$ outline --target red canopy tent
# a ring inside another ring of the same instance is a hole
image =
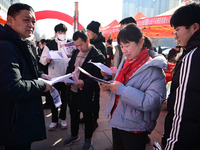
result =
[[[143,19],[147,17],[141,12],[138,12],[134,17],[135,20]]]
[[[138,20],[137,21],[137,22],[139,26],[142,30],[144,34],[150,38],[173,38],[174,36],[173,30],[174,30],[170,25],[170,19],[175,10],[184,5],[189,0],[184,0],[180,5],[172,9],[154,17],[143,18]]]
[[[100,28],[100,30],[107,40],[110,36],[113,40],[115,39],[116,41],[116,34],[115,36],[116,32],[118,35],[119,29],[119,27],[117,27],[119,24],[117,20],[114,20],[114,21],[107,25],[107,26]]]
[[[0,10],[0,23],[4,25],[7,21],[6,20],[6,14],[7,13],[3,12],[3,10]]]
[[[110,36],[115,42],[117,40],[117,36],[119,32],[119,24],[117,20],[115,20],[106,26],[100,29],[100,30],[102,33],[106,38],[107,40]],[[140,11],[134,18],[137,20],[142,18],[146,18],[145,17]]]

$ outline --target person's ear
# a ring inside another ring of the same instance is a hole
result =
[[[142,37],[139,41],[140,48],[142,48],[144,44],[144,37]]]
[[[194,25],[194,31],[196,32],[198,29],[199,31],[200,25],[197,23],[192,24]]]
[[[14,18],[9,15],[7,17],[7,23],[6,24],[10,26],[12,26],[13,22],[13,20]]]

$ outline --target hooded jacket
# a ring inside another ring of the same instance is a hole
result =
[[[166,95],[166,88],[165,77],[164,73],[162,69],[167,69],[167,62],[163,55],[159,55],[147,62],[138,69],[125,84],[126,85],[121,84],[117,91],[117,95],[119,95],[119,98],[117,107],[113,113],[112,116],[110,115],[115,102],[116,95],[111,92],[109,101],[107,105],[105,114],[107,118],[111,117],[109,124],[111,127],[127,131],[147,131],[151,132],[155,128],[156,122],[160,112],[161,105],[165,99]],[[118,69],[116,76],[116,78],[118,74],[126,60],[125,58],[121,63]]]
[[[0,145],[21,145],[31,143],[31,142],[41,140],[46,138],[44,118],[41,96],[41,94],[45,89],[45,83],[37,78],[42,74],[36,70],[36,60],[33,54],[30,43],[31,42],[22,40],[18,34],[7,25],[3,26],[0,26],[0,65],[0,121],[1,119],[0,128]]]

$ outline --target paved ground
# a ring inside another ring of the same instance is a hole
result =
[[[59,127],[54,131],[48,131],[47,129],[47,139],[42,141],[33,143],[32,146],[32,150],[81,150],[82,146],[84,142],[84,125],[80,125],[79,131],[80,139],[80,140],[67,147],[63,146],[63,143],[65,139],[69,136],[70,136],[70,128],[69,113],[67,110],[67,118],[68,128],[67,130],[63,130]],[[94,131],[92,139],[93,143],[92,150],[104,150],[107,148],[112,146],[112,140],[111,129],[108,125],[108,121],[104,116],[105,109],[108,99],[108,97],[102,93],[101,92],[100,105],[100,115],[98,121],[99,127]],[[156,128],[155,129],[150,135],[151,141],[149,144],[147,144],[146,150],[152,150],[152,146],[155,141],[158,141],[160,144],[161,137],[163,132],[164,124],[164,119],[166,115],[166,111],[165,110],[166,106],[165,103],[162,107],[162,110],[158,119]],[[51,121],[51,115],[50,110],[44,110],[45,115],[46,127],[48,128],[49,125]]]

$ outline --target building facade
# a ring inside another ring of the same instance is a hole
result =
[[[0,0],[0,10],[1,10],[6,13],[8,9],[10,6],[11,5],[15,3],[19,2],[19,0]]]
[[[175,7],[179,5],[178,4],[182,2],[184,0],[123,0],[122,17],[123,18],[131,16],[135,16],[138,12],[142,12],[146,17],[152,17],[158,15]]]

